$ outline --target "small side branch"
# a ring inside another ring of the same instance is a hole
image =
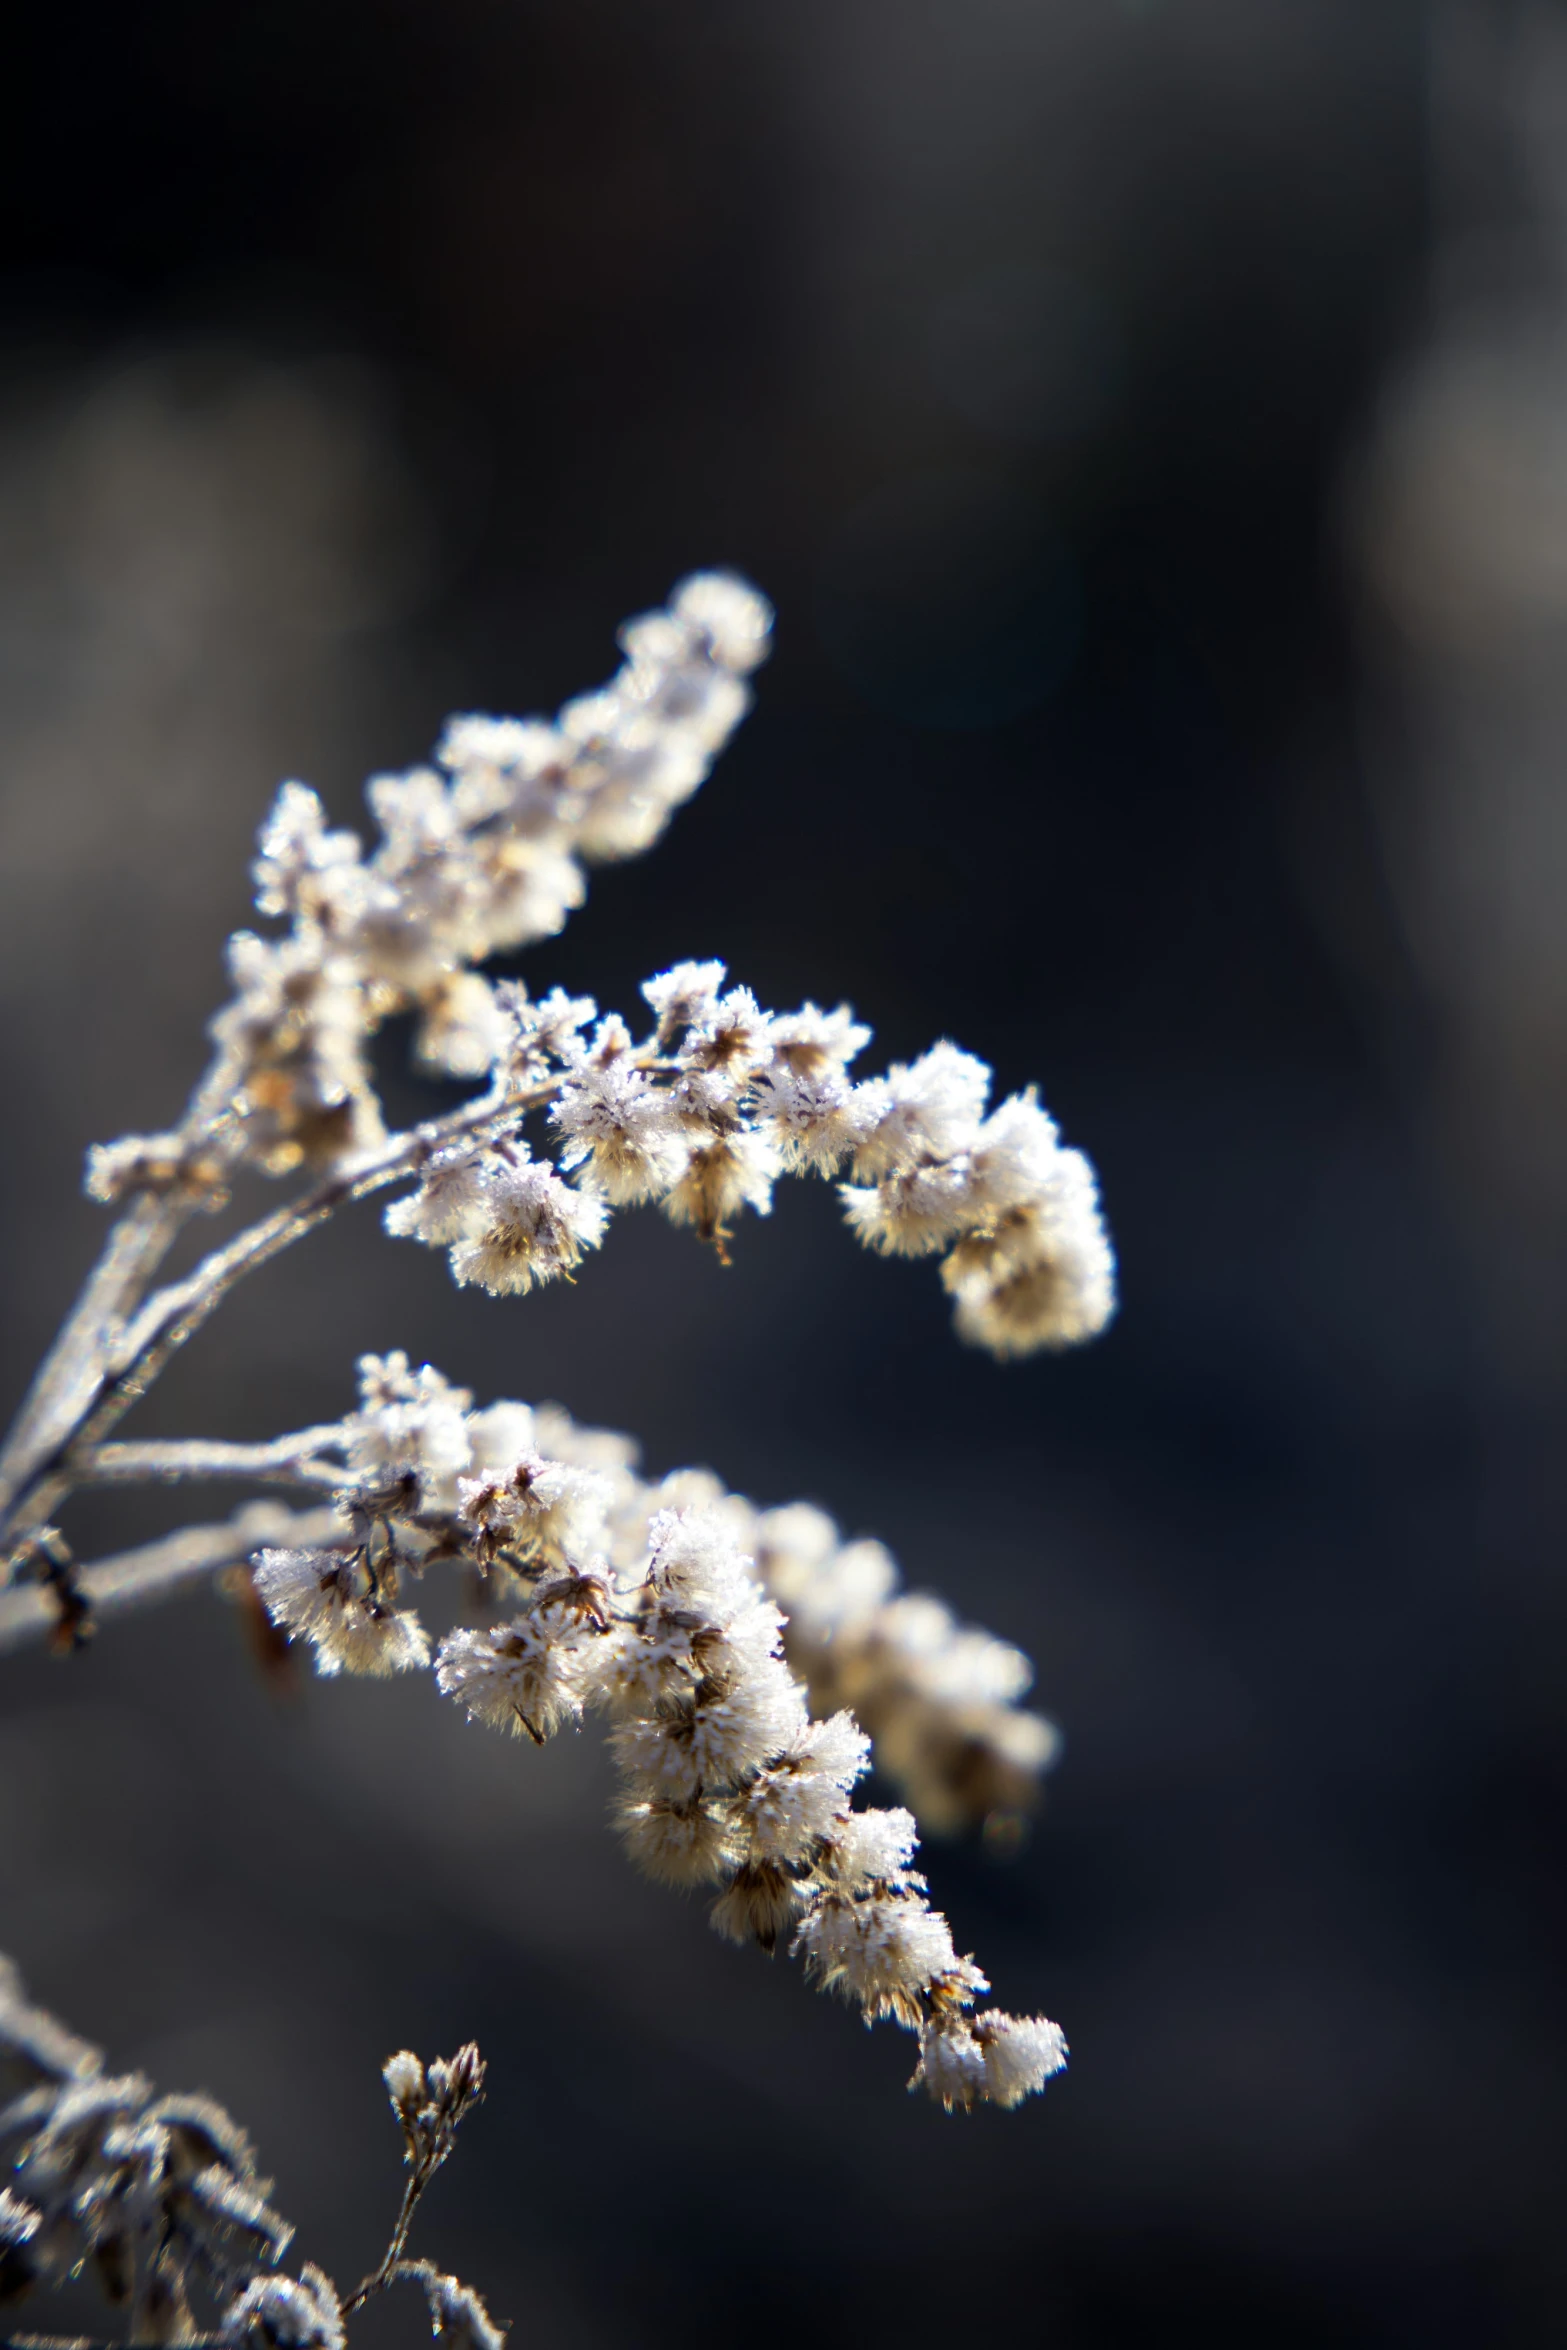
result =
[[[216,1570],[245,1560],[256,1548],[269,1544],[307,1547],[328,1543],[343,1536],[343,1521],[331,1507],[294,1513],[276,1502],[250,1502],[226,1522],[196,1526],[79,1569],[73,1578],[95,1617],[170,1597],[184,1586]],[[56,1629],[60,1610],[50,1590],[34,1585],[0,1591],[0,1653],[47,1640]]]
[[[101,1448],[101,1440],[153,1383],[175,1353],[192,1337],[238,1281],[297,1242],[343,1207],[420,1173],[439,1152],[466,1141],[477,1148],[555,1097],[553,1082],[514,1091],[503,1077],[488,1092],[435,1119],[399,1134],[210,1253],[189,1276],[156,1292],[125,1322],[96,1310],[104,1271],[95,1274],[71,1318],[73,1385],[66,1405],[56,1404],[47,1421],[50,1440],[27,1443],[40,1412],[34,1406],[6,1451],[14,1466],[10,1481],[0,1475],[0,1528],[14,1539],[46,1520],[79,1479],[81,1460]],[[59,1379],[56,1374],[46,1381],[51,1402]]]
[[[77,1484],[239,1480],[276,1483],[332,1490],[343,1483],[346,1473],[343,1462],[319,1457],[346,1442],[341,1424],[308,1428],[259,1444],[200,1439],[109,1443],[100,1446],[77,1470]]]

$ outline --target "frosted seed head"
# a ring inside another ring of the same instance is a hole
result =
[[[422,996],[420,1021],[415,1038],[415,1060],[432,1073],[475,1079],[487,1074],[508,1049],[512,1032],[511,1023],[496,998],[492,984],[476,972],[460,971],[445,974]]]
[[[921,2087],[948,2111],[969,2110],[988,2095],[984,2052],[963,2020],[956,2017],[926,2028],[920,2035],[920,2061],[908,2085],[911,2091]]]
[[[1115,1259],[1100,1216],[1094,1171],[1080,1152],[1059,1149],[1052,1154],[1033,1195],[955,1246],[943,1270],[943,1281],[957,1299],[956,1326],[961,1337],[1002,1357],[1076,1344],[1101,1332],[1115,1310]]]
[[[923,1880],[911,1879],[910,1869],[918,1838],[916,1819],[907,1809],[896,1808],[853,1811],[835,1833],[825,1866],[846,1893],[858,1893],[876,1884],[894,1886]]]
[[[439,1690],[462,1703],[471,1720],[543,1743],[560,1728],[579,1719],[583,1703],[579,1657],[580,1626],[545,1620],[531,1612],[508,1624],[448,1633],[437,1652],[435,1669]]]
[[[394,2054],[386,2060],[382,2074],[393,2109],[402,2119],[419,2110],[426,2098],[425,2072],[421,2060],[409,2050]]]
[[[504,2350],[508,2328],[493,2319],[479,2295],[452,2276],[429,2272],[423,2279],[435,2339],[448,2344],[448,2350]]]
[[[628,1793],[617,1806],[617,1822],[629,1856],[642,1872],[655,1880],[682,1887],[714,1882],[733,1866],[732,1830],[725,1812],[697,1798],[687,1801]]]
[[[739,1944],[754,1942],[770,1954],[802,1915],[808,1896],[798,1881],[784,1868],[766,1859],[749,1861],[737,1871],[710,1909],[710,1923],[724,1938]]]
[[[658,1044],[664,1047],[687,1029],[702,1022],[710,1012],[723,985],[727,967],[720,961],[687,961],[643,983],[640,991],[656,1016]]]
[[[518,1165],[492,1160],[487,1171],[484,1218],[451,1248],[452,1273],[459,1285],[479,1285],[494,1294],[524,1293],[541,1282],[571,1274],[585,1250],[600,1245],[608,1216],[603,1200],[564,1182],[545,1164],[529,1160]]]
[[[922,2018],[922,1999],[931,1982],[955,1965],[956,1958],[946,1920],[928,1908],[917,1892],[886,1890],[855,1900],[834,1889],[823,1893],[801,1923],[794,1946],[803,1953],[810,1976],[860,2005],[867,2024],[889,2015],[909,2028],[917,2028]]]
[[[1046,2081],[1065,2068],[1068,2053],[1066,2040],[1059,2026],[1044,2017],[1016,2017],[988,2010],[974,2019],[974,2035],[984,2054],[986,2097],[1002,2107],[1013,2107],[1042,2089]]]
[[[991,1072],[985,1063],[942,1040],[912,1064],[892,1066],[885,1079],[869,1081],[866,1107],[872,1118],[852,1167],[857,1181],[875,1180],[928,1159],[941,1159],[971,1145],[976,1138],[988,1094]]]
[[[847,1184],[839,1188],[850,1227],[862,1244],[889,1255],[920,1256],[935,1252],[968,1228],[982,1209],[977,1199],[970,1160],[962,1155],[945,1162],[915,1165],[867,1189]]]
[[[622,1059],[603,1065],[594,1057],[569,1076],[550,1112],[551,1121],[567,1140],[560,1161],[566,1167],[585,1166],[595,1187],[617,1206],[665,1195],[686,1170],[692,1149],[667,1092],[656,1090],[645,1075]]]
[[[770,1057],[769,1022],[750,990],[742,987],[717,997],[687,1029],[678,1056],[683,1070],[725,1077],[733,1083],[745,1078]]]
[[[383,1213],[383,1226],[390,1236],[411,1238],[432,1246],[447,1246],[471,1234],[482,1225],[488,1209],[488,1177],[484,1155],[473,1151],[455,1151],[433,1162],[427,1170],[417,1191],[390,1203]]]
[[[830,1074],[842,1074],[847,1065],[871,1041],[872,1029],[856,1022],[851,1009],[846,1003],[827,1013],[808,1001],[794,1012],[770,1016],[767,1037],[777,1068],[798,1079],[821,1078]]]
[[[772,606],[742,579],[728,571],[694,573],[678,584],[670,598],[670,610],[687,628],[699,633],[712,659],[738,674],[748,673],[767,657],[774,618]]]
[[[664,1199],[664,1209],[672,1221],[693,1226],[701,1239],[718,1244],[722,1256],[729,1222],[745,1206],[764,1216],[771,1211],[773,1184],[782,1167],[777,1145],[759,1132],[741,1130],[692,1147],[681,1176]]]
[[[356,1552],[271,1549],[257,1553],[252,1566],[253,1583],[271,1620],[283,1630],[309,1639],[315,1651],[317,1672],[328,1677],[345,1671],[352,1675],[384,1676],[428,1665],[430,1657],[429,1641],[415,1613],[395,1610]]]
[[[231,2305],[222,2318],[219,2339],[227,2350],[250,2346],[250,2350],[344,2350],[345,2333],[338,2296],[330,2279],[314,2265],[306,2265],[298,2280],[276,2276],[255,2279]]]

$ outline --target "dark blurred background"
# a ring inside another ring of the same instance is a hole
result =
[[[593,1737],[526,1754],[469,1730],[423,1686],[313,1685],[282,1707],[255,1680],[232,1611],[206,1595],[110,1628],[83,1659],[4,1664],[3,1935],[41,1999],[170,2086],[210,2086],[253,2128],[307,2254],[349,2281],[378,2253],[399,2186],[379,2059],[480,2039],[493,2095],[430,2201],[422,2238],[534,2346],[827,2343],[1537,2344],[1557,2337],[1563,2296],[1564,1318],[1567,1240],[1567,26],[1552,8],[1393,0],[240,0],[34,5],[11,20],[0,112],[0,981],[6,1073],[4,1382],[18,1394],[97,1244],[77,1175],[86,1143],[174,1117],[196,1069],[253,830],[280,775],[305,774],[349,820],[364,773],[417,759],[448,709],[543,710],[609,672],[612,627],[696,564],[736,564],[777,600],[778,647],[743,735],[651,860],[602,873],[568,934],[524,965],[620,1004],[670,959],[718,953],[771,1004],[851,996],[890,1056],[949,1032],[1044,1097],[1099,1165],[1124,1267],[1122,1317],[1086,1354],[1001,1369],[955,1344],[933,1276],[853,1252],[825,1188],[791,1185],[727,1271],[652,1217],[626,1217],[574,1291],[507,1305],[449,1287],[439,1256],[384,1245],[368,1210],[239,1294],[134,1427],[257,1436],[345,1408],[358,1351],[400,1344],[489,1396],[549,1396],[769,1501],[811,1496],[1034,1658],[1066,1755],[1023,1854],[933,1848],[934,1889],[1010,2004],[1063,2019],[1075,2065],[1031,2110],[953,2121],[902,2096],[911,2050],[708,1934],[699,1911],[633,1879],[603,1824],[609,1774]],[[123,1501],[72,1521],[88,1556],[167,1523],[166,1505]],[[414,2340],[415,2308],[365,2320],[367,2343]]]

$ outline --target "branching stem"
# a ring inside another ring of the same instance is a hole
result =
[[[553,1082],[515,1091],[505,1079],[454,1111],[401,1133],[214,1250],[183,1280],[166,1285],[140,1304],[147,1281],[172,1244],[187,1212],[164,1201],[141,1200],[121,1219],[39,1376],[0,1458],[0,1537],[7,1549],[51,1516],[68,1491],[93,1473],[88,1466],[106,1436],[241,1279],[297,1242],[343,1207],[421,1172],[442,1150],[465,1140],[480,1146],[555,1095]]]
[[[277,1502],[249,1502],[225,1522],[188,1527],[172,1535],[76,1570],[74,1581],[96,1617],[171,1596],[185,1584],[248,1558],[258,1546],[269,1544],[321,1545],[343,1537],[343,1522],[330,1507],[293,1513]],[[44,1585],[26,1584],[0,1592],[0,1653],[46,1640],[58,1625],[58,1606],[52,1592]]]

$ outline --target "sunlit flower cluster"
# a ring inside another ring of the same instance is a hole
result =
[[[561,1170],[530,1153],[519,1121],[479,1146],[443,1154],[425,1170],[419,1189],[385,1211],[389,1232],[448,1249],[454,1278],[501,1293],[570,1273],[603,1236],[610,1208],[649,1201],[725,1253],[734,1220],[746,1209],[765,1215],[782,1172],[851,1173],[841,1188],[850,1227],[863,1243],[891,1256],[948,1252],[942,1269],[962,1335],[1002,1356],[1073,1344],[1099,1332],[1114,1310],[1113,1262],[1088,1161],[1060,1145],[1055,1126],[1030,1093],[1009,1097],[987,1116],[990,1070],[946,1042],[884,1076],[855,1081],[848,1068],[871,1034],[845,1007],[767,1013],[745,987],[727,988],[721,962],[680,964],[643,986],[654,1024],[639,1041],[618,1013],[600,1018],[593,1000],[553,994],[534,1006],[514,982],[496,991],[496,1007],[511,1024],[510,1066],[545,1094]]]
[[[236,1285],[353,1201],[381,1193],[389,1233],[446,1252],[456,1282],[508,1297],[579,1274],[620,1210],[647,1203],[726,1258],[741,1218],[766,1215],[786,1173],[835,1179],[851,1233],[875,1253],[938,1263],[961,1336],[1000,1358],[1071,1346],[1103,1330],[1115,1310],[1115,1269],[1092,1171],[1029,1089],[994,1102],[988,1065],[948,1040],[871,1075],[860,1069],[872,1033],[847,1005],[768,1008],[716,959],[679,961],[645,981],[635,1017],[479,967],[556,933],[583,897],[590,863],[640,854],[702,780],[747,708],[773,616],[735,576],[702,572],[619,633],[624,662],[609,684],[547,718],[454,717],[427,765],[369,783],[372,839],[333,827],[313,790],[286,783],[264,827],[254,873],[260,932],[229,941],[230,997],[211,1024],[212,1058],[177,1126],[95,1150],[87,1187],[121,1212],[0,1454],[0,1641],[23,1622],[79,1647],[103,1606],[248,1557],[241,1595],[268,1656],[298,1641],[325,1676],[427,1671],[474,1720],[536,1743],[599,1713],[621,1776],[617,1825],[634,1860],[656,1878],[707,1888],[720,1933],[797,1953],[813,1981],[919,2035],[918,2083],[946,2106],[1017,2103],[1065,2060],[1056,2026],[995,2012],[914,1868],[915,1818],[938,1832],[979,1824],[1009,1842],[1055,1750],[1053,1729],[1023,1707],[1028,1660],[925,1594],[904,1591],[888,1554],[802,1504],[762,1513],[704,1470],[642,1478],[633,1444],[547,1406],[489,1405],[397,1355],[364,1358],[359,1409],[341,1422],[259,1442],[113,1441],[114,1427]],[[317,1505],[254,1552],[254,1524],[188,1528],[138,1559],[79,1570],[54,1515],[81,1483],[216,1477],[303,1488]],[[205,2210],[176,2130],[135,2103],[110,2115],[93,2209]],[[227,2320],[231,2340],[338,2347],[346,2304],[310,2270],[245,2287]],[[406,1016],[423,1069],[460,1084],[424,1122],[389,1132],[368,1047],[388,1018]],[[301,1188],[170,1278],[160,1273],[192,1215],[224,1206],[247,1175],[300,1172]],[[492,2350],[494,2328],[456,2282],[416,2263],[436,2332]],[[19,2181],[0,2211],[4,2259],[48,2260],[54,2208]],[[465,1619],[434,1642],[409,1599],[412,1581],[451,1564]],[[872,1761],[911,1808],[855,1809],[854,1791]],[[218,2225],[243,2232],[247,2181],[232,2164]]]
[[[960,1631],[938,1602],[892,1597],[897,1572],[877,1544],[839,1546],[829,1520],[802,1508],[761,1516],[703,1472],[681,1472],[654,1487],[637,1478],[625,1440],[575,1428],[562,1412],[504,1402],[474,1413],[464,1393],[397,1357],[365,1359],[361,1411],[338,1432],[338,1449],[365,1465],[339,1499],[358,1541],[337,1550],[263,1550],[253,1573],[273,1622],[313,1643],[320,1671],[397,1672],[429,1663],[429,1645],[413,1613],[396,1605],[401,1577],[461,1558],[482,1578],[488,1620],[449,1631],[434,1654],[435,1681],[473,1720],[541,1743],[591,1710],[605,1713],[623,1786],[616,1813],[629,1854],[649,1876],[713,1889],[712,1923],[730,1939],[796,1950],[812,1978],[853,2002],[869,2023],[887,2016],[921,2036],[920,2082],[944,2103],[1015,2102],[1065,2061],[1056,2026],[973,2008],[986,1980],[957,1949],[912,1865],[917,1825],[908,1810],[854,1810],[853,1789],[871,1763],[871,1739],[845,1705],[818,1715],[785,1647],[786,1618],[744,1543],[760,1535],[775,1593],[799,1585],[825,1675],[859,1683],[878,1705],[892,1763],[951,1827],[1000,1789],[1020,1803],[1049,1747],[1048,1727],[1014,1710],[1029,1673],[1018,1653],[976,1631]]]

